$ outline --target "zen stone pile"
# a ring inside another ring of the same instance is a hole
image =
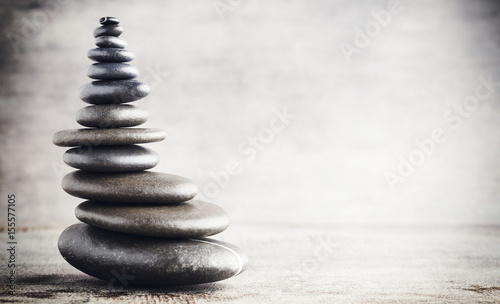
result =
[[[166,137],[164,130],[145,128],[130,128],[143,124],[148,118],[148,112],[127,103],[140,100],[149,94],[148,84],[133,79],[139,75],[138,69],[126,63],[134,60],[134,54],[124,49],[127,43],[119,37],[124,31],[115,17],[103,17],[94,32],[96,48],[88,51],[88,57],[96,62],[87,69],[87,76],[96,80],[80,88],[80,99],[92,105],[78,110],[76,117],[77,122],[87,128],[60,131],[53,135],[53,144],[65,147],[74,147],[65,152],[63,158],[65,163],[79,170],[70,173],[63,178],[62,187],[67,193],[87,200],[76,207],[75,214],[82,223],[69,226],[59,238],[59,251],[66,261],[78,269],[90,275],[116,284],[160,286],[207,283],[230,278],[242,272],[247,262],[245,255],[236,247],[230,244],[206,238],[225,230],[229,224],[228,214],[221,208],[211,203],[193,199],[197,193],[197,187],[191,180],[176,175],[147,171],[159,164],[159,155],[152,150],[137,144],[161,141]]]

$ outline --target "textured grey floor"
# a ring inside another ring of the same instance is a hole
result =
[[[331,226],[235,225],[221,235],[221,239],[238,244],[250,255],[250,263],[247,271],[236,277],[222,282],[197,286],[160,289],[123,288],[119,285],[94,279],[74,269],[62,259],[57,251],[56,244],[61,229],[30,231],[20,233],[17,293],[15,297],[5,295],[5,285],[1,288],[0,301],[11,301],[17,303],[360,303],[500,303],[500,227],[419,227],[391,226],[381,227]],[[2,254],[2,278],[6,272],[4,258]]]

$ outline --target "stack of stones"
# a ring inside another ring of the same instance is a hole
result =
[[[126,63],[134,59],[134,54],[124,49],[127,43],[119,37],[124,32],[117,19],[112,17],[103,17],[94,32],[97,48],[88,51],[88,57],[97,62],[88,68],[87,75],[97,80],[80,88],[80,99],[93,105],[78,110],[76,121],[87,128],[60,131],[54,134],[53,141],[58,146],[75,147],[66,151],[63,158],[66,164],[79,170],[70,173],[63,178],[62,186],[65,191],[74,196],[88,200],[76,207],[75,215],[82,223],[70,226],[61,234],[58,245],[61,255],[72,265],[83,272],[114,284],[162,286],[207,283],[229,278],[243,272],[247,261],[245,255],[233,245],[206,238],[225,230],[229,224],[228,215],[223,209],[213,204],[193,199],[197,193],[197,188],[191,180],[174,175],[148,171],[159,163],[159,155],[152,150],[136,144],[162,141],[166,135],[163,130],[144,128],[130,128],[144,123],[149,118],[145,111],[127,103],[139,100],[148,95],[150,89],[146,84],[133,79],[139,75],[137,68]]]

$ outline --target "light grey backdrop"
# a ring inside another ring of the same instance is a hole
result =
[[[87,50],[94,47],[92,33],[102,15],[119,17],[125,30],[122,36],[137,57],[132,63],[142,71],[139,79],[148,82],[153,89],[149,97],[137,103],[151,113],[145,126],[163,128],[168,134],[165,141],[149,145],[161,155],[161,162],[154,170],[182,175],[194,179],[201,191],[200,197],[221,205],[230,213],[233,222],[282,223],[476,224],[500,224],[500,107],[500,30],[499,8],[491,1],[399,1],[312,1],[214,0],[186,1],[48,1],[2,1],[0,120],[1,194],[15,193],[18,198],[18,226],[64,225],[76,221],[72,211],[81,200],[68,195],[59,187],[62,175],[72,170],[61,162],[64,149],[51,144],[52,134],[59,130],[79,127],[75,120],[75,112],[85,105],[78,97],[78,87],[90,81],[84,74],[91,61],[85,57]],[[211,172],[218,173],[237,162],[241,170],[225,184],[214,188]],[[430,138],[439,129],[446,135],[446,141],[420,148],[415,142]],[[412,172],[398,172],[401,157],[419,163]],[[275,121],[285,108],[292,117],[282,126]],[[387,171],[402,178],[392,189],[387,181]],[[481,77],[495,79],[497,87],[482,86]],[[252,149],[250,137],[257,137],[257,145]],[[469,110],[454,108],[465,103]],[[6,210],[1,207],[2,222]]]

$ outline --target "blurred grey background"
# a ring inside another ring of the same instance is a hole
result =
[[[132,63],[141,70],[140,80],[148,82],[153,91],[147,98],[136,103],[150,112],[150,120],[143,126],[162,128],[168,131],[166,141],[148,145],[160,154],[161,162],[154,170],[186,176],[194,180],[200,188],[200,197],[221,205],[231,214],[232,223],[329,224],[500,224],[500,8],[496,1],[358,1],[210,0],[188,1],[78,1],[74,0],[4,1],[0,2],[0,170],[1,193],[5,206],[7,193],[16,193],[18,226],[62,226],[76,221],[72,211],[81,200],[66,194],[60,186],[61,176],[73,170],[61,161],[65,149],[52,145],[51,138],[55,131],[80,127],[75,121],[75,111],[87,105],[78,98],[78,88],[89,81],[84,70],[92,63],[86,56],[87,50],[94,47],[93,31],[101,16],[118,16],[125,30],[122,36],[137,57]],[[212,177],[236,161],[242,169],[223,184],[217,185]],[[437,128],[446,135],[446,141],[427,145],[429,156],[414,142],[431,138]],[[282,128],[268,129],[284,108],[293,118]],[[404,178],[398,171],[401,157],[419,164]],[[486,86],[481,79],[491,80],[497,84]],[[5,221],[5,208],[1,207],[0,216]],[[252,149],[251,137],[258,143]],[[392,177],[392,188],[386,179]]]

